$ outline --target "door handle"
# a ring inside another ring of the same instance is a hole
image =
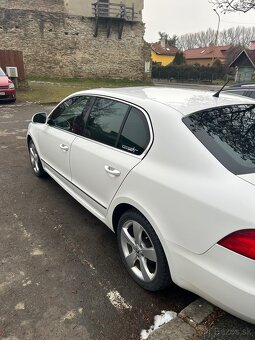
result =
[[[113,167],[110,166],[106,166],[104,167],[106,172],[110,174],[112,176],[116,176],[114,177],[120,176],[121,172],[118,170],[113,168]]]
[[[59,147],[65,152],[69,150],[69,147],[68,146],[64,144],[60,144],[60,146]]]

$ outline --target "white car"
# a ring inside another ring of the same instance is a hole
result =
[[[244,320],[255,323],[255,105],[253,100],[220,93],[219,98],[213,97],[212,92],[152,87],[145,88],[101,89],[78,92],[63,100],[47,117],[45,113],[36,113],[28,127],[27,140],[34,175],[41,177],[47,173],[78,201],[117,234],[119,249],[123,261],[129,273],[136,282],[144,288],[153,291],[165,288],[172,281],[178,285],[199,295]]]

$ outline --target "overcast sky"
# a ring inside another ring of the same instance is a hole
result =
[[[215,29],[217,28],[218,18],[216,14],[213,10],[213,7],[208,0],[145,0],[144,3],[143,20],[146,26],[145,40],[149,42],[154,42],[158,40],[158,33],[159,31],[168,33],[171,36],[175,34],[180,35],[187,33],[193,33],[205,30],[210,27]],[[221,19],[220,30],[222,29],[240,25],[247,27],[255,26],[255,10],[251,10],[250,12],[244,13],[220,14]]]

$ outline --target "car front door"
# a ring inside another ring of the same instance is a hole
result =
[[[43,165],[52,176],[61,180],[67,179],[65,180],[71,181],[71,176],[69,158],[71,147],[76,135],[82,127],[78,122],[83,120],[83,114],[86,108],[89,104],[90,98],[83,96],[74,96],[61,103],[51,114],[48,119],[47,124],[41,126],[38,137],[39,141],[40,155]]]
[[[149,125],[144,113],[128,104],[115,100],[104,98],[97,98],[87,118],[83,136],[78,136],[73,143],[70,160],[73,184],[80,189],[88,205],[102,214],[106,214],[107,209],[111,201],[122,182],[128,174],[141,160],[151,140],[151,134]]]

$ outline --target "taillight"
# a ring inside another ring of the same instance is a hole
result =
[[[245,230],[241,230],[233,233],[227,236],[220,241],[219,240],[218,244],[235,252],[242,255],[254,260],[255,260],[255,230],[253,229],[247,229]]]

